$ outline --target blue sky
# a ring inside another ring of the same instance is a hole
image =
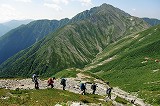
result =
[[[18,19],[18,20],[23,19],[36,19],[34,20],[41,19],[56,19],[58,20],[64,18],[71,18],[77,14],[85,10],[87,10],[93,7],[98,6],[99,6],[104,3],[110,4],[134,16],[140,17],[144,17],[155,18],[160,19],[160,0],[0,0],[0,22],[4,22],[9,20]]]

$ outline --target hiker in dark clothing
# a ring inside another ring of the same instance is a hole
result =
[[[97,86],[94,82],[91,86],[92,91],[93,90],[92,94],[95,94],[96,88]]]
[[[63,90],[65,90],[66,84],[66,79],[62,78],[61,81],[61,83],[59,83],[63,86]]]
[[[109,99],[111,99],[111,90],[114,88],[110,87],[108,89],[107,87],[106,94],[107,94]]]
[[[51,78],[49,78],[48,81],[48,86],[51,86],[52,89],[54,87],[53,82],[54,84],[55,77]]]
[[[35,74],[32,75],[32,80],[35,84],[35,89],[39,89],[39,85],[38,78],[39,76]]]
[[[80,86],[80,88],[82,92],[82,93],[80,94],[85,95],[86,85],[86,83],[81,83]]]
[[[107,98],[111,99],[111,91],[113,88],[109,86],[109,82],[106,82],[107,86],[107,88],[106,93],[108,97]]]

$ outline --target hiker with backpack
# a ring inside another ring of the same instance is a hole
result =
[[[106,93],[107,94],[109,99],[111,99],[111,92],[113,88],[112,87],[108,87],[110,88],[107,88]]]
[[[97,86],[94,82],[91,86],[92,91],[93,90],[92,94],[95,94],[96,88]]]
[[[66,79],[62,78],[61,81],[61,83],[59,83],[63,86],[63,90],[65,90],[66,84]]]
[[[48,86],[51,86],[52,89],[54,87],[53,82],[54,84],[55,77],[51,78],[49,78],[48,81]]]
[[[82,93],[80,94],[85,95],[86,85],[87,84],[82,82],[80,85],[80,88],[82,92]]]
[[[39,85],[38,78],[39,76],[35,74],[32,75],[32,80],[35,84],[35,89],[39,89]]]
[[[109,86],[109,82],[106,83],[108,87],[107,88],[106,93],[108,97],[106,98],[111,99],[111,92],[113,88]],[[107,100],[106,99],[106,101],[107,101]]]

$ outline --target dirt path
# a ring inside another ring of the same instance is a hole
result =
[[[3,80],[0,80],[0,88],[13,89],[19,88],[22,89],[34,89],[34,84],[31,79],[25,79],[19,80],[13,79],[15,80],[11,79],[7,79]],[[115,100],[116,96],[118,96],[122,98],[123,98],[128,101],[135,100],[135,104],[137,105],[144,106],[151,106],[148,104],[144,103],[142,99],[136,97],[131,95],[128,93],[122,90],[117,87],[115,87],[114,89],[113,87],[112,95],[112,99],[114,103],[115,104],[119,104],[117,105],[115,106],[120,106],[122,105],[117,103],[113,100]],[[81,93],[80,87],[79,86],[81,81],[90,82],[89,80],[86,80],[92,77],[84,75],[80,73],[78,73],[76,78],[66,78],[67,82],[66,90],[76,93]],[[106,85],[103,81],[95,79],[94,79],[98,87],[97,86],[96,94],[103,95],[103,96],[106,95],[106,90],[107,86]],[[39,85],[40,89],[44,89],[48,88],[47,84],[47,80],[39,80]],[[60,84],[60,79],[56,79],[54,85],[55,88],[58,89],[62,89],[62,86]],[[87,88],[86,92],[88,93],[92,93],[91,87],[91,83],[87,83],[86,88]]]
[[[117,96],[118,96],[130,102],[132,101],[130,100],[135,100],[134,104],[136,105],[145,106],[152,106],[150,104],[144,103],[145,102],[141,99],[126,92],[117,87],[114,87],[112,91],[112,97],[113,101],[116,97]],[[103,81],[96,79],[95,78],[95,83],[96,81],[98,86],[97,93],[101,95],[105,95],[105,93],[107,86]],[[78,74],[77,76],[82,79],[87,78],[89,78],[89,76],[86,76],[82,74]]]

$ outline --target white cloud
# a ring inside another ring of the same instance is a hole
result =
[[[52,0],[53,3],[57,4],[61,4],[62,3],[66,5],[70,2],[67,0]]]
[[[14,0],[18,2],[23,2],[28,3],[32,2],[32,0]]]
[[[60,11],[62,9],[59,5],[55,4],[51,3],[53,4],[45,3],[44,2],[44,6],[51,8],[52,8],[57,11]]]
[[[10,5],[6,4],[1,4],[0,7],[0,21],[2,22],[7,21],[13,19],[19,19],[21,15],[19,14],[21,13],[17,12],[15,8]]]
[[[65,4],[66,6],[69,2],[69,0],[44,0],[45,4],[44,2],[44,6],[51,8],[57,11],[58,11],[62,10],[61,5]]]
[[[92,5],[92,1],[90,0],[79,0],[83,6],[87,6]]]
[[[6,4],[1,4],[0,7],[1,11],[2,10],[6,8],[6,10],[9,10],[14,11],[16,9],[14,8],[10,5]]]
[[[45,3],[57,4],[58,5],[59,4],[63,4],[67,5],[69,2],[69,0],[44,0]]]
[[[44,0],[44,4],[43,5],[50,8],[55,9],[57,11],[62,10],[62,5],[65,4],[63,5],[68,5],[70,3],[74,1],[79,2],[80,2],[82,6],[88,6],[92,5],[92,0]]]

